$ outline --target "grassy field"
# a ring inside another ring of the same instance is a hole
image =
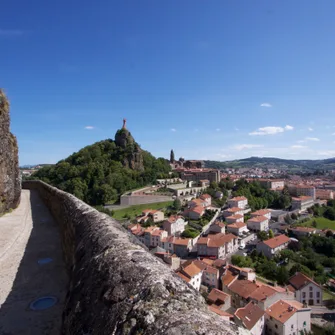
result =
[[[333,300],[335,299],[335,295],[330,291],[326,289],[323,289],[323,300],[330,300],[334,299]]]
[[[148,209],[165,209],[169,206],[171,206],[173,202],[171,201],[167,201],[169,202],[162,202],[149,204],[139,205],[134,205],[127,208],[116,210],[114,210],[114,214],[113,217],[118,220],[120,220],[124,219],[125,215],[129,215],[131,219],[141,214],[143,210]]]
[[[298,225],[301,226],[312,227],[312,224],[314,220],[317,222],[317,227],[315,228],[322,229],[326,229],[326,228],[335,230],[335,221],[330,220],[322,217],[317,217],[319,218],[313,218],[308,221]]]

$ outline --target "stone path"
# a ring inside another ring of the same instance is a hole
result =
[[[45,207],[36,191],[23,190],[19,207],[11,213],[0,217],[0,335],[21,335],[60,334],[62,310],[67,289],[68,280],[62,256],[62,251],[58,227],[47,208]],[[42,296],[53,296],[57,298],[57,303],[52,307],[44,310],[34,311],[29,308],[32,301]],[[52,262],[42,265],[37,262],[46,258],[51,258]]]

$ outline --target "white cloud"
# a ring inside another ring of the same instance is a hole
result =
[[[301,140],[297,141],[297,143],[305,143],[307,141],[305,140]]]
[[[320,139],[315,137],[306,137],[306,139],[304,140],[309,141],[320,141]]]
[[[315,154],[322,156],[324,156],[335,157],[335,151],[333,150],[328,150],[324,151],[318,152]]]
[[[178,131],[174,128],[169,129],[172,131],[170,132],[174,132]]]
[[[269,126],[266,127],[258,128],[257,131],[255,131],[248,134],[250,135],[273,135],[275,134],[284,132],[285,129],[281,127]]]
[[[310,131],[314,131],[314,129],[310,127],[308,127],[309,132]]]
[[[270,108],[273,106],[269,103],[265,103],[267,102],[263,103],[259,106],[264,107]]]
[[[293,126],[287,125],[285,126],[285,130],[290,131],[288,130],[292,130],[295,128]]]
[[[332,133],[332,136],[335,136],[335,133]]]
[[[25,33],[21,30],[15,29],[0,29],[0,37],[11,37],[20,36],[24,34]]]
[[[298,149],[307,148],[307,146],[299,145],[292,145],[291,148],[294,149]]]
[[[242,144],[238,145],[235,145],[233,148],[236,150],[240,151],[246,149],[250,149],[264,147],[264,145],[252,144]]]
[[[85,129],[90,130],[94,129],[96,127],[92,126],[85,126]]]

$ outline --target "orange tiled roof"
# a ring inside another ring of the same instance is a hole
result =
[[[289,284],[294,288],[297,290],[299,290],[308,284],[311,283],[319,287],[319,284],[318,284],[310,278],[304,274],[300,272],[298,272],[290,278],[289,279]]]
[[[243,325],[250,331],[263,316],[265,313],[259,306],[252,302],[249,302],[244,308],[240,308],[235,312],[235,316],[242,321]]]
[[[282,235],[277,236],[268,240],[262,242],[272,249],[276,248],[284,244],[284,243],[288,243],[290,240],[286,235],[282,234]]]
[[[295,314],[297,310],[303,309],[303,305],[297,301],[293,303],[292,301],[288,302],[289,301],[279,300],[268,308],[265,312],[271,317],[272,317],[278,321],[283,324],[288,320]]]
[[[239,228],[237,229],[241,228],[246,227],[246,224],[243,222],[235,222],[237,223],[230,224],[226,227],[233,228]]]

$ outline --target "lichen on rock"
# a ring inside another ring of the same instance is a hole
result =
[[[9,101],[1,88],[0,91],[0,215],[9,210],[16,207],[20,202],[21,184],[18,157],[18,147],[16,138],[10,131]]]

